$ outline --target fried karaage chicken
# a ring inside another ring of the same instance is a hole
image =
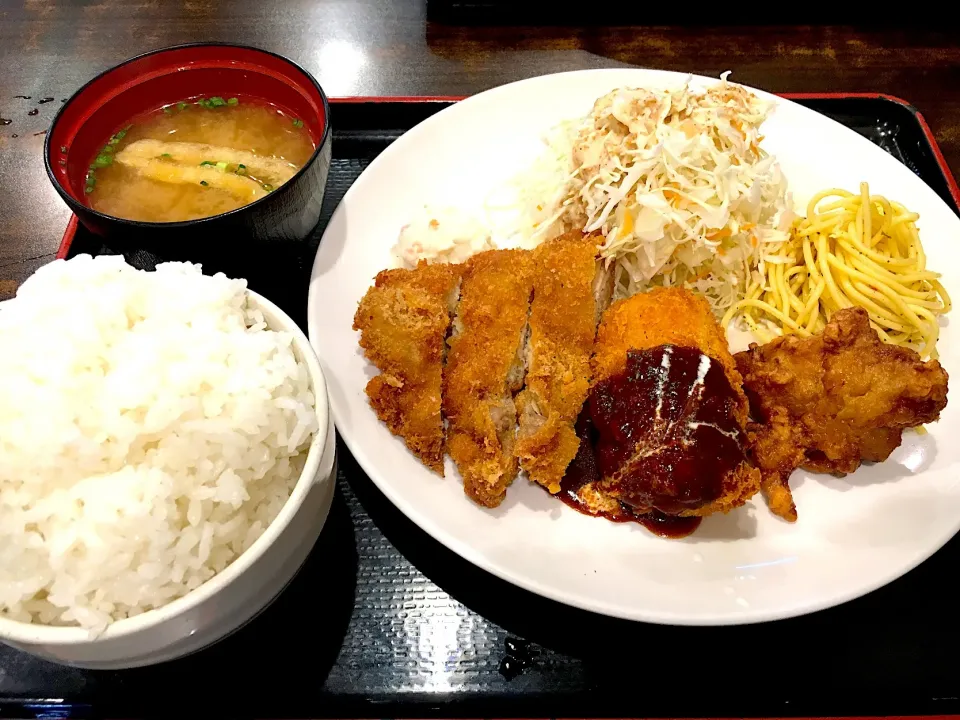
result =
[[[911,349],[884,344],[870,326],[868,313],[863,308],[848,308],[835,313],[821,334],[807,339],[789,335],[735,355],[756,422],[750,425],[753,458],[763,474],[763,488],[772,512],[792,522],[798,517],[788,482],[791,473],[797,468],[842,475],[855,471],[863,461],[884,461],[901,442],[901,430],[937,420],[947,401],[948,375],[936,360],[925,362]]]
[[[443,475],[444,433],[441,412],[442,373],[452,309],[456,301],[462,267],[455,265],[428,265],[421,263],[415,270],[398,269],[381,272],[360,303],[354,319],[354,329],[361,331],[360,344],[366,356],[381,373],[368,382],[366,390],[371,406],[390,431],[404,440],[410,450],[431,470]]]
[[[478,503],[493,508],[502,502],[507,488],[517,475],[518,461],[515,452],[517,413],[514,397],[523,387],[525,370],[524,353],[532,288],[531,252],[519,250],[492,250],[475,255],[463,267],[463,278],[444,375],[443,410],[448,422],[447,448],[462,475],[465,492]]]
[[[576,455],[579,442],[574,425],[587,397],[591,378],[591,359],[598,320],[603,308],[608,304],[612,285],[607,279],[611,276],[596,259],[599,236],[586,236],[576,231],[543,243],[533,253],[533,298],[530,315],[525,388],[518,396],[519,428],[516,450],[521,466],[533,480],[556,494],[567,467]]]
[[[722,332],[706,301],[684,289],[654,289],[615,303],[605,314],[597,335],[594,362],[595,384],[588,407],[596,434],[595,451],[601,478],[598,490],[640,513],[655,511],[675,516],[702,516],[739,507],[759,490],[760,474],[746,459],[748,404],[741,388],[741,380]]]

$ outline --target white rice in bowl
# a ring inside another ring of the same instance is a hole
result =
[[[15,300],[0,306],[0,616],[25,622],[81,626],[98,632],[114,621],[157,608],[193,590],[229,565],[257,539],[278,514],[296,484],[318,421],[307,367],[294,356],[291,333],[268,330],[260,312],[248,306],[245,281],[203,276],[198,265],[166,262],[154,272],[137,271],[118,257],[80,257],[47,265],[23,284]]]

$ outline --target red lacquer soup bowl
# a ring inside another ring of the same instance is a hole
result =
[[[309,73],[288,59],[259,49],[227,44],[206,43],[179,46],[151,52],[124,62],[91,80],[65,103],[54,120],[45,143],[45,166],[54,187],[85,226],[117,250],[147,249],[168,260],[203,260],[227,251],[291,245],[307,238],[319,219],[331,155],[331,136],[328,100],[318,83]],[[316,147],[306,164],[288,181],[261,198],[238,209],[205,218],[178,222],[143,222],[115,217],[96,211],[88,204],[85,190],[89,168],[106,141],[136,117],[187,98],[196,97],[251,98],[276,107],[298,119]]]

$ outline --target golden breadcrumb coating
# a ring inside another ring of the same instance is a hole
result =
[[[395,269],[381,272],[360,303],[354,319],[354,329],[362,332],[359,343],[366,356],[381,372],[367,383],[366,391],[372,408],[393,434],[402,438],[413,453],[430,469],[443,475],[444,433],[441,412],[442,372],[452,305],[455,300],[461,269],[459,265],[428,265],[422,262],[415,270]]]
[[[520,425],[516,450],[521,466],[532,480],[544,486],[552,493],[557,493],[567,467],[576,455],[579,444],[574,425],[590,389],[591,362],[598,315],[594,287],[598,269],[596,257],[599,238],[575,231],[543,243],[533,253],[533,298],[529,322],[528,366],[525,387],[517,399]]]
[[[514,395],[522,388],[524,376],[523,350],[532,290],[532,270],[531,253],[519,250],[495,250],[477,254],[464,265],[461,289],[444,377],[443,392],[443,409],[448,421],[448,452],[456,463],[463,478],[465,492],[478,503],[494,508],[502,502],[507,488],[519,472],[515,450],[517,416]]]

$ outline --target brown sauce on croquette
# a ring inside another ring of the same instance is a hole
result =
[[[691,534],[700,526],[701,517],[685,517],[669,516],[657,511],[640,514],[621,504],[617,513],[599,511],[588,506],[580,497],[578,493],[586,485],[599,482],[601,478],[597,467],[593,444],[595,437],[588,406],[581,412],[576,425],[577,434],[581,441],[576,457],[569,467],[561,483],[561,489],[557,496],[564,504],[581,513],[595,517],[603,517],[613,522],[622,523],[631,522],[639,524],[654,534],[667,538],[678,539]]]
[[[695,348],[666,345],[628,352],[625,370],[596,384],[576,426],[581,446],[562,483],[560,499],[571,507],[591,515],[600,515],[616,522],[638,522],[656,534],[668,537],[682,537],[694,531],[701,521],[699,517],[680,517],[680,513],[697,510],[722,497],[725,479],[744,461],[745,436],[735,417],[737,396],[720,365]],[[586,505],[580,493],[590,483],[620,504],[616,511],[608,512]]]
[[[592,420],[598,435],[595,448],[599,470],[605,479],[604,490],[626,504],[636,508],[653,509],[672,515],[700,508],[722,497],[725,478],[744,461],[744,435],[734,415],[738,399],[721,366],[697,349],[667,345],[629,352],[624,372],[597,383],[589,401]]]

